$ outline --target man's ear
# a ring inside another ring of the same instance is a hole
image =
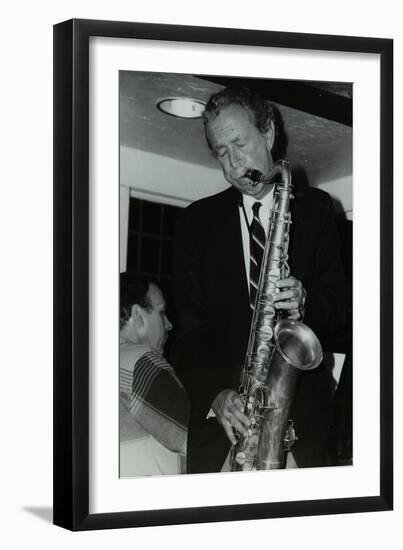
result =
[[[274,122],[270,120],[268,127],[268,128],[265,133],[265,138],[267,146],[269,151],[271,151],[274,143],[275,137],[275,133]]]
[[[137,327],[143,327],[144,325],[144,318],[142,309],[138,304],[134,304],[132,307],[131,312],[131,318]]]

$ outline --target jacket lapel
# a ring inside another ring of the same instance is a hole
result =
[[[234,298],[240,301],[243,317],[249,318],[251,312],[249,304],[249,292],[245,268],[245,263],[243,251],[242,233],[240,222],[240,212],[239,207],[241,196],[239,192],[233,188],[229,188],[229,198],[226,209],[225,216],[225,222],[223,225],[223,262],[226,266],[225,271],[227,272],[229,287],[234,294]]]

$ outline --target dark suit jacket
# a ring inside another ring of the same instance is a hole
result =
[[[223,192],[193,203],[185,210],[176,239],[174,270],[175,297],[179,318],[179,332],[174,351],[174,366],[189,394],[191,402],[191,414],[188,439],[188,473],[220,471],[230,445],[222,428],[215,419],[205,420],[214,399],[221,390],[229,388],[238,390],[241,370],[249,335],[251,317],[238,208],[240,195],[233,187]],[[312,328],[326,349],[333,334],[345,320],[347,306],[345,281],[339,257],[338,242],[332,202],[328,194],[319,190],[309,188],[297,195],[291,204],[292,222],[289,249],[291,274],[300,279],[307,292],[304,322]],[[293,451],[299,466],[322,465],[323,438],[330,409],[330,380],[324,368],[320,367],[301,376],[292,411],[300,441],[295,444]]]

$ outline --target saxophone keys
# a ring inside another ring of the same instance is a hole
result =
[[[273,328],[268,324],[264,325],[258,331],[259,336],[262,342],[262,345],[266,345],[268,344],[266,343],[271,341],[273,337]],[[258,347],[259,351],[260,347]]]
[[[241,466],[245,464],[247,460],[246,453],[242,452],[238,452],[235,458],[236,463]]]
[[[254,405],[255,399],[253,395],[249,395],[247,399],[246,408],[247,410],[251,411],[254,407]]]
[[[297,435],[294,427],[294,423],[292,419],[288,419],[288,424],[284,438],[284,450],[286,451],[290,451],[295,442],[299,439]]]

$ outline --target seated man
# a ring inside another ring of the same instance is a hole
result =
[[[162,355],[168,332],[173,327],[165,313],[165,301],[161,291],[156,284],[148,280],[136,278],[129,282],[121,278],[120,349],[120,477],[127,477],[184,473],[189,405],[185,391],[174,370]]]

